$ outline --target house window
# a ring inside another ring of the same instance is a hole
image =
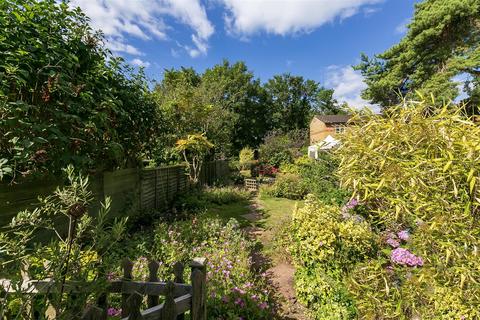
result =
[[[341,125],[335,125],[335,133],[338,134],[343,133],[345,130],[345,126]]]

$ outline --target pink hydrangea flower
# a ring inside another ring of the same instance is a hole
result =
[[[406,242],[407,241],[409,240],[410,236],[409,232],[407,230],[403,230],[397,233],[398,238]]]
[[[391,256],[391,260],[392,262],[400,265],[412,266],[423,266],[424,263],[422,258],[417,256],[409,251],[408,249],[401,248],[397,248],[392,251]]]
[[[121,309],[118,309],[111,307],[109,309],[108,307],[107,314],[109,316],[116,316],[120,314],[121,313]]]

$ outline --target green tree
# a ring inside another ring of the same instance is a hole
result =
[[[467,78],[465,90],[468,95],[467,102],[471,113],[478,113],[478,107],[480,100],[479,78],[480,72],[480,0],[426,0],[415,5],[415,12],[405,37],[396,45],[371,59],[362,54],[362,61],[356,68],[360,70],[364,76],[368,87],[363,93],[363,97],[385,107],[391,106],[400,102],[404,96],[410,97],[414,95],[416,90],[426,95],[433,94],[437,99],[440,106],[445,101],[456,98],[459,94],[458,87],[459,83],[455,81],[455,76],[462,76]]]
[[[195,184],[199,183],[199,179],[203,162],[205,158],[209,152],[214,146],[203,134],[190,134],[186,138],[178,140],[175,148],[177,152],[181,153],[188,167],[190,180]]]
[[[205,134],[214,144],[219,146],[217,153],[224,154],[229,148],[231,139],[230,134],[230,129],[233,125],[235,115],[216,100],[216,92],[207,90],[201,75],[191,68],[182,68],[179,70],[171,69],[165,71],[164,78],[160,84],[156,86],[154,94],[158,102],[160,111],[162,118],[168,125],[169,129],[158,137],[158,149],[161,154],[157,155],[160,162],[168,161],[173,155],[171,152],[174,145],[177,140],[191,133]]]
[[[244,62],[237,62],[232,64],[225,59],[221,64],[217,64],[212,68],[206,70],[202,77],[203,92],[205,93],[208,103],[215,105],[227,112],[231,115],[224,125],[230,139],[229,150],[226,150],[229,155],[237,155],[240,150],[246,146],[258,146],[261,142],[264,136],[270,129],[269,115],[267,111],[266,94],[262,88],[259,80],[254,78],[254,74],[249,70]]]
[[[268,105],[264,102],[266,98],[258,80],[254,79],[253,73],[249,71],[243,61],[231,65],[227,60],[206,70],[203,74],[199,74],[190,68],[173,69],[165,71],[164,78],[160,84],[155,88],[155,95],[159,104],[163,119],[169,124],[171,129],[159,140],[163,145],[162,149],[167,150],[172,147],[177,139],[190,133],[203,133],[215,146],[215,152],[218,157],[237,155],[241,148],[248,145],[255,146],[261,142],[265,134],[269,129],[268,115],[264,109]]]
[[[294,76],[290,74],[284,74],[280,75],[276,75],[265,84],[265,89],[271,105],[272,129],[279,129],[286,133],[291,130],[307,128],[314,114],[323,113],[337,113],[341,112],[336,102],[333,98],[333,90],[324,89],[320,84],[312,80],[306,80],[300,76]]]

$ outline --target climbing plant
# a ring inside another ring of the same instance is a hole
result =
[[[1,177],[16,180],[21,176],[30,176],[47,172],[57,173],[68,164],[73,163],[77,168],[102,170],[134,165],[141,154],[149,151],[149,143],[158,127],[154,104],[148,93],[147,83],[142,73],[135,73],[118,58],[113,57],[105,47],[102,35],[92,30],[87,17],[78,9],[71,9],[66,3],[53,0],[40,1],[28,0],[7,0],[0,2],[0,157],[3,167]]]

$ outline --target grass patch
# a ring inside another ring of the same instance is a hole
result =
[[[264,253],[269,256],[272,261],[290,261],[290,256],[286,249],[288,245],[291,220],[292,214],[296,207],[301,208],[304,204],[302,200],[294,200],[283,198],[276,198],[263,195],[258,198],[258,202],[264,214],[264,218],[259,223],[263,224],[266,230],[262,235],[260,240],[263,244],[264,248],[263,249]]]
[[[246,218],[242,217],[250,212],[249,204],[250,205],[249,200],[244,199],[239,201],[227,204],[220,205],[212,204],[207,207],[205,215],[211,218],[218,218],[222,220],[227,221],[233,218],[239,222],[241,227],[245,227],[251,224]]]

